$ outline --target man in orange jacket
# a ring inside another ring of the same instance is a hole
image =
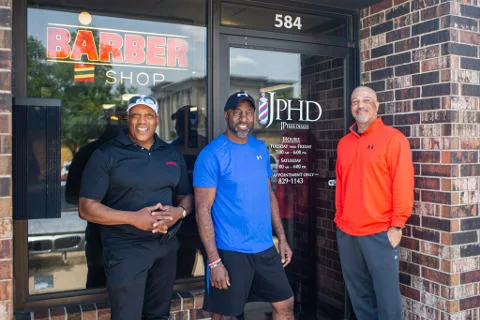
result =
[[[356,121],[350,128],[350,132],[339,141],[337,152],[336,175],[336,209],[335,222],[337,226],[337,240],[344,279],[357,319],[362,320],[384,319],[393,320],[402,319],[402,309],[399,285],[399,270],[398,249],[404,226],[411,213],[413,206],[414,173],[410,148],[407,138],[398,130],[385,125],[377,114],[379,106],[375,92],[368,87],[360,86],[355,89],[351,96],[351,112]]]

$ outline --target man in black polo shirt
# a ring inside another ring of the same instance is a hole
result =
[[[175,276],[178,242],[174,236],[179,227],[179,221],[191,211],[192,205],[191,187],[188,179],[186,166],[183,158],[177,149],[160,140],[155,131],[158,124],[158,104],[153,97],[137,96],[130,99],[127,109],[128,117],[128,130],[100,147],[92,155],[83,171],[79,203],[79,211],[82,218],[102,225],[101,235],[104,252],[107,286],[111,308],[112,320],[122,319],[129,320],[144,319],[168,319],[173,283]]]

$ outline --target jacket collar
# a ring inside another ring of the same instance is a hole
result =
[[[364,133],[360,134],[357,131],[357,124],[355,123],[351,125],[349,129],[351,133],[359,137],[359,136],[371,133],[373,131],[377,128],[384,125],[384,124],[381,118],[379,117],[377,117],[374,122],[373,121]]]

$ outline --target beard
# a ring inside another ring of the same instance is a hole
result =
[[[368,122],[369,118],[369,116],[368,115],[364,115],[362,116],[354,116],[355,119],[357,123],[364,123]]]
[[[248,129],[246,130],[241,130],[235,125],[230,122],[229,121],[228,126],[230,131],[234,133],[237,137],[242,139],[247,138],[252,128],[252,127],[247,125]]]

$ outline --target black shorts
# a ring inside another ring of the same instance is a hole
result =
[[[250,293],[262,301],[269,302],[277,302],[286,300],[293,296],[293,293],[280,260],[280,256],[273,245],[272,247],[264,251],[253,254],[248,254],[231,251],[219,250],[219,255],[229,274],[230,282],[230,286],[228,290],[219,290],[210,286],[209,273],[207,270],[206,283],[206,289],[204,309],[210,312],[231,316],[237,316],[241,314]]]

